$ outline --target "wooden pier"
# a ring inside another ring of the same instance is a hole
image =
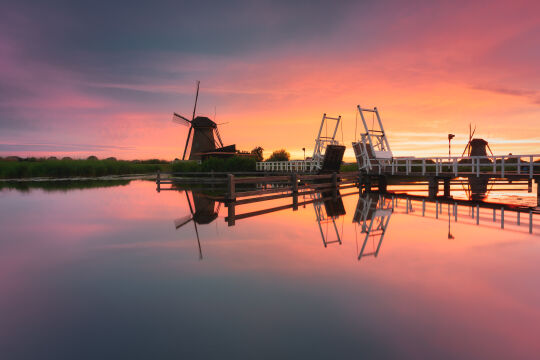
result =
[[[226,202],[236,201],[237,199],[258,196],[265,196],[261,199],[268,199],[268,195],[273,193],[304,194],[310,191],[336,189],[348,185],[358,186],[361,181],[360,174],[356,172],[321,174],[301,174],[297,173],[287,174],[278,174],[269,176],[264,173],[216,173],[158,173],[156,179],[157,191],[168,190],[175,190],[181,185],[208,186],[213,186],[222,190],[222,195],[216,195],[214,199]],[[170,185],[170,187],[163,188],[163,185]]]

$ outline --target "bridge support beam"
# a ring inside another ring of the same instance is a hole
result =
[[[537,185],[537,207],[540,206],[540,178],[535,178],[535,181]]]
[[[429,195],[427,195],[431,198],[435,198],[437,196],[438,190],[438,180],[436,177],[433,177],[429,178]]]
[[[450,178],[445,178],[443,179],[444,183],[444,196],[446,197],[450,197]]]
[[[378,180],[378,186],[379,192],[387,193],[387,180],[386,176],[380,176]]]

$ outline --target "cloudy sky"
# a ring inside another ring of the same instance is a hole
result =
[[[262,1],[103,1],[15,1],[0,1],[0,155],[114,156],[127,159],[156,157],[170,159],[180,156],[188,130],[171,122],[172,111],[189,115],[193,108],[195,80],[202,81],[198,114],[215,117],[225,142],[246,150],[261,145],[267,152],[284,147],[300,158],[302,146],[311,152],[322,114],[343,115],[343,135],[337,136],[348,145],[355,137],[355,105],[379,108],[395,155],[447,154],[447,133],[456,133],[455,151],[460,153],[467,139],[469,122],[476,124],[478,136],[488,140],[495,154],[540,152],[540,1],[385,1]]]

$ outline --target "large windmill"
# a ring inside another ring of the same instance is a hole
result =
[[[185,145],[182,160],[186,160],[185,159],[189,143],[193,132],[193,138],[189,156],[189,160],[201,160],[211,156],[228,157],[236,154],[236,145],[224,146],[216,123],[207,117],[201,116],[196,116],[196,112],[199,90],[200,81],[197,81],[197,87],[194,107],[191,120],[179,114],[173,112],[173,122],[189,127],[188,134]]]

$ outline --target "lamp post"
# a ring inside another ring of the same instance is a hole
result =
[[[449,148],[449,160],[450,162],[451,154],[451,140],[456,136],[453,134],[448,134]]]
[[[304,153],[304,162],[306,160],[305,155],[305,150],[306,150],[304,146],[302,149]]]

